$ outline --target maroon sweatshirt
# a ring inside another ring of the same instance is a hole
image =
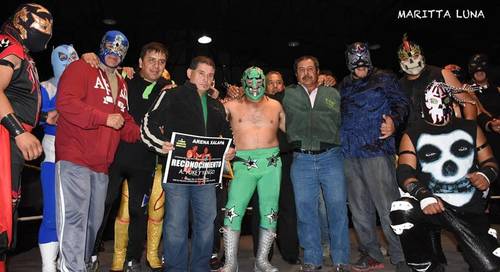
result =
[[[115,102],[113,100],[110,86],[105,72],[101,69],[93,68],[81,59],[70,64],[61,76],[58,86],[56,108],[60,114],[57,125],[56,140],[56,161],[63,160],[87,167],[96,172],[107,173],[109,166],[112,162],[120,139],[129,142],[135,142],[139,139],[140,131],[138,126],[128,112],[128,98],[126,82],[118,75],[118,94]],[[107,116],[112,113],[120,113],[125,120],[124,126],[119,130],[106,126]]]

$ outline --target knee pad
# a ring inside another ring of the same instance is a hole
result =
[[[391,204],[390,218],[391,220],[391,227],[396,234],[400,235],[406,230],[413,228],[418,221],[422,214],[419,202],[415,198],[411,197],[402,197]]]

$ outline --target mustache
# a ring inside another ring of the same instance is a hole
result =
[[[313,79],[313,77],[309,75],[304,75],[302,78],[302,80],[308,80]]]

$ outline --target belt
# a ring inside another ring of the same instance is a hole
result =
[[[328,149],[313,150],[297,149],[293,149],[294,152],[303,153],[303,154],[316,155],[321,154],[333,148],[326,148]]]

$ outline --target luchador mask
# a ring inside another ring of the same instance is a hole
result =
[[[486,71],[488,67],[488,60],[486,55],[482,54],[477,54],[473,56],[472,57],[469,62],[468,67],[469,72],[472,76],[475,72],[482,71],[486,72]]]
[[[372,65],[371,59],[370,57],[370,53],[366,44],[361,42],[357,42],[350,45],[347,49],[345,53],[346,57],[346,61],[347,67],[353,73],[355,69],[359,67],[368,67],[371,71]]]
[[[443,125],[447,124],[450,120],[453,114],[453,102],[452,97],[449,96],[443,85],[435,81],[433,81],[428,85],[424,91],[425,93],[425,100],[422,104],[422,114],[424,119],[428,122],[435,125]]]
[[[63,72],[70,63],[79,59],[78,54],[71,44],[69,45],[64,44],[57,47],[52,51],[51,58],[51,63],[53,68],[54,76],[58,81]]]
[[[242,80],[241,80],[243,88],[248,99],[255,102],[260,101],[264,95],[266,86],[265,81],[265,76],[263,71],[257,67],[253,66],[246,69],[243,74]]]
[[[31,52],[38,52],[45,49],[52,35],[53,18],[50,12],[41,5],[32,3],[20,5],[12,17],[5,24],[3,28],[5,32],[14,36]]]
[[[412,42],[408,41],[406,33],[403,37],[403,42],[399,48],[398,53],[398,57],[400,61],[400,66],[404,72],[410,75],[418,75],[422,71],[425,66],[425,59],[422,51],[419,45]]]
[[[103,36],[100,47],[99,56],[102,63],[105,64],[105,60],[106,56],[110,55],[114,55],[120,58],[120,63],[123,62],[128,49],[129,45],[128,39],[126,37],[123,33],[119,31],[113,30],[114,31],[109,31]],[[114,66],[110,68],[115,68]]]

